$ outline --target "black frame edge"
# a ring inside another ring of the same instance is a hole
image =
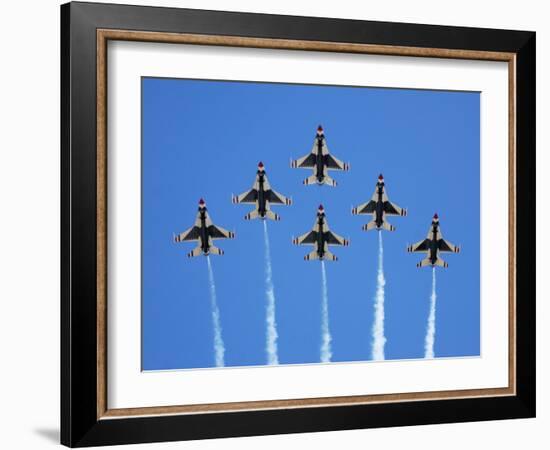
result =
[[[517,357],[516,362],[517,394],[530,413],[530,417],[535,417],[536,413],[536,274],[535,270],[536,252],[536,224],[534,220],[525,221],[516,219],[516,249],[516,297]],[[516,59],[516,198],[522,200],[517,202],[516,217],[521,218],[536,211],[536,58],[536,33],[529,33],[529,38],[522,47],[518,49]],[[518,265],[518,261],[532,261],[532,265],[522,263]]]
[[[387,22],[333,18],[224,11],[152,6],[140,6],[120,4],[103,4],[88,2],[70,2],[81,18],[86,18],[100,28],[108,28],[145,31],[180,32],[217,35],[238,36],[355,43],[366,43],[384,45],[473,50],[503,52],[515,52],[526,44],[533,32],[525,31],[394,22]],[[335,40],[336,35],[342,36]]]
[[[70,3],[61,6],[61,76],[63,84],[61,88],[61,203],[62,207],[61,266],[61,424],[61,443],[71,447],[78,446],[83,437],[97,425],[97,332],[96,328],[97,304],[96,272],[97,268],[96,182],[96,41],[94,21],[82,4]]]
[[[60,362],[60,407],[61,411],[60,418],[60,442],[65,445],[71,445],[71,396],[70,381],[71,377],[70,366],[70,235],[70,87],[70,17],[70,4],[61,5],[60,14],[61,31],[60,40],[60,111],[61,115],[60,126],[61,147],[60,160],[60,172],[61,176],[60,191],[61,198],[60,219],[61,226],[60,233],[60,288],[61,294],[60,323],[61,327],[60,332],[61,349]]]

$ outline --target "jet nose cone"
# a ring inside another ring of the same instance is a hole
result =
[[[323,130],[324,131],[322,126],[320,124],[317,129],[317,133],[319,134],[323,134]]]
[[[378,181],[383,181],[384,177],[383,179],[383,174],[380,174],[378,178],[380,180]]]
[[[437,213],[435,213],[433,217],[434,220],[438,220],[438,218],[439,218]]]
[[[261,160],[258,164],[258,168],[261,169],[265,168],[264,167],[264,165],[262,161]]]
[[[324,211],[324,208],[322,204],[320,204],[318,208],[318,209],[320,212]]]
[[[203,207],[205,206],[205,202],[203,198],[200,198],[199,202],[199,206]]]

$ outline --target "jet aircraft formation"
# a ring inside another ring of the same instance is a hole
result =
[[[312,148],[310,153],[290,163],[292,168],[312,169],[312,175],[303,181],[304,185],[324,185],[336,187],[338,183],[328,175],[328,170],[349,171],[350,165],[330,154],[323,128],[318,126]],[[267,177],[264,164],[259,162],[252,188],[236,196],[232,196],[232,203],[252,204],[255,208],[244,216],[245,220],[262,219],[280,220],[280,216],[271,210],[272,205],[292,205],[292,199],[281,194],[272,189]],[[223,255],[223,251],[213,245],[213,240],[222,239],[234,239],[235,233],[214,225],[208,213],[205,201],[200,198],[198,210],[194,226],[181,233],[174,235],[174,242],[194,241],[198,242],[198,246],[187,255],[191,257],[213,254]],[[386,192],[384,177],[380,174],[376,183],[374,194],[369,201],[351,209],[352,215],[371,215],[373,219],[361,227],[365,231],[375,230],[395,231],[395,227],[386,220],[390,216],[407,216],[407,210],[398,206],[390,201]],[[329,251],[329,246],[348,246],[350,241],[329,230],[324,207],[320,205],[317,210],[314,226],[311,230],[291,241],[296,245],[312,245],[314,250],[303,258],[308,261],[313,260],[337,261],[338,257]],[[460,248],[443,239],[439,223],[439,217],[435,213],[426,239],[407,247],[407,252],[425,252],[428,256],[418,263],[416,267],[440,267],[447,268],[448,264],[439,257],[440,253],[449,252],[459,253]]]

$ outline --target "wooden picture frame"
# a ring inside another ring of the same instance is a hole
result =
[[[317,431],[529,417],[535,416],[535,221],[516,219],[535,209],[535,33],[529,32],[375,22],[86,3],[69,3],[61,7],[61,143],[61,201],[62,207],[61,258],[61,442],[69,447]],[[505,61],[509,68],[509,300],[509,384],[506,388],[377,395],[209,404],[197,406],[183,405],[126,409],[109,409],[107,402],[107,369],[106,358],[107,326],[106,289],[107,260],[106,189],[107,120],[106,113],[107,83],[107,43],[116,40],[332,52]]]

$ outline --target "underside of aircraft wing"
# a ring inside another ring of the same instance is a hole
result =
[[[349,168],[348,164],[338,159],[332,155],[328,154],[326,155],[325,156],[325,163],[327,168],[333,170],[348,170]]]
[[[326,243],[330,245],[341,245],[345,246],[349,245],[349,241],[342,237],[336,234],[331,231],[327,231],[324,235]]]
[[[430,241],[429,239],[425,239],[423,240],[418,242],[408,247],[408,252],[424,252],[428,250]]]
[[[372,200],[369,200],[371,201],[362,204],[352,209],[352,214],[369,214],[374,213],[376,206],[376,201]]]
[[[406,215],[406,210],[389,201],[385,201],[384,204],[384,212],[388,215],[397,215],[402,216]]]
[[[318,233],[315,231],[310,231],[306,233],[293,240],[294,245],[302,245],[313,244],[317,241],[317,237]]]
[[[310,154],[296,160],[293,160],[291,166],[294,168],[312,168],[314,167],[316,163],[317,157],[314,153],[310,153]]]
[[[208,228],[208,232],[209,236],[213,239],[224,239],[228,238],[230,239],[234,238],[234,233],[230,231],[224,229],[220,227],[214,225],[210,225]]]
[[[459,247],[454,245],[448,241],[444,239],[439,239],[438,243],[438,247],[441,253],[442,252],[452,252],[457,253],[461,250],[460,249]]]
[[[200,234],[199,230],[200,230],[198,226],[194,226],[181,233],[176,235],[174,238],[175,242],[188,241],[197,241],[199,238]]]
[[[269,190],[266,194],[267,194],[267,199],[270,203],[275,204],[282,204],[289,205],[293,202],[292,201],[291,199],[273,190]]]
[[[245,192],[237,196],[233,196],[233,203],[254,204],[256,203],[256,200],[258,196],[258,192],[255,188]]]

